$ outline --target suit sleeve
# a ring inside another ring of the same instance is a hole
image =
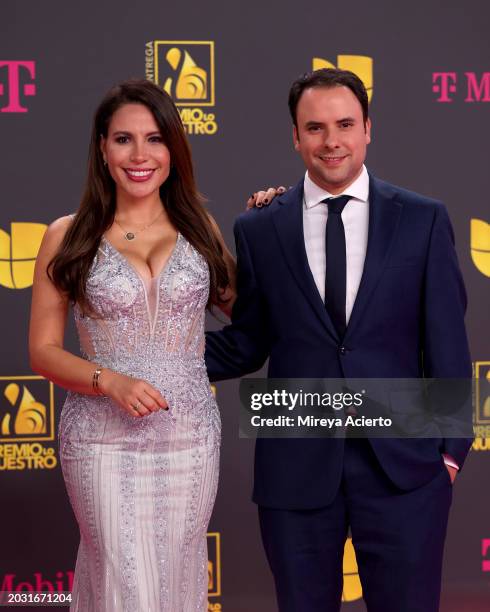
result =
[[[218,331],[206,332],[206,346],[205,357],[208,374],[211,381],[215,381],[239,377],[257,370],[263,366],[269,354],[269,340],[267,308],[257,283],[249,248],[239,218],[235,223],[234,229],[237,257],[237,297],[232,311],[231,324]]]
[[[462,420],[463,426],[459,431],[471,432],[472,415],[471,390],[472,366],[464,320],[467,302],[465,287],[457,258],[454,242],[454,233],[446,210],[443,205],[439,205],[436,210],[428,252],[425,282],[425,303],[423,329],[423,359],[424,377],[439,379],[459,379],[459,381],[441,381],[440,387],[445,386],[445,396],[447,404],[449,386],[459,394],[459,398],[453,393],[452,398],[460,406],[458,418]],[[472,437],[450,437],[444,438],[441,452],[450,455],[461,468],[472,443]],[[445,417],[446,426],[451,421],[451,417]],[[469,397],[465,394],[469,390]]]

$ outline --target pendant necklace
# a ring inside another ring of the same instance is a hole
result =
[[[134,240],[138,234],[144,231],[154,224],[163,213],[163,208],[155,219],[141,229],[133,232],[125,230],[121,224],[114,218],[114,221],[123,231],[124,238],[128,241]]]

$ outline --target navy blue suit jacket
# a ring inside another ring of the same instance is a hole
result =
[[[369,191],[369,227],[367,251],[361,283],[344,339],[340,340],[319,294],[307,261],[302,220],[303,180],[267,207],[241,214],[234,226],[238,265],[238,297],[233,309],[232,323],[220,331],[207,333],[206,363],[210,380],[214,381],[242,376],[260,369],[269,356],[268,375],[273,378],[416,378],[420,377],[469,378],[473,374],[464,323],[466,296],[454,246],[454,237],[446,209],[441,203],[386,183],[371,176]],[[258,439],[256,443],[254,501],[264,506],[288,509],[312,508],[327,505],[334,497],[341,478],[343,439]],[[384,471],[398,488],[407,490],[423,485],[444,469],[441,453],[448,453],[462,466],[472,439],[435,439],[372,439],[371,444]]]

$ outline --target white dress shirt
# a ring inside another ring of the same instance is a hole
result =
[[[357,179],[341,194],[333,195],[321,188],[312,181],[307,172],[304,181],[303,223],[305,246],[309,265],[321,298],[325,301],[326,250],[325,240],[328,215],[328,205],[321,202],[326,198],[347,195],[353,197],[345,206],[341,215],[345,231],[346,251],[346,323],[348,323],[357,294],[362,276],[367,248],[369,217],[369,177],[365,166],[363,166],[361,173]]]
[[[303,222],[305,246],[309,265],[319,293],[323,301],[325,301],[326,249],[325,241],[326,235],[326,224],[328,217],[328,205],[321,201],[327,198],[348,195],[352,197],[345,206],[341,214],[345,232],[346,250],[346,323],[348,323],[358,291],[363,271],[367,248],[369,221],[369,177],[365,166],[363,166],[361,173],[357,179],[343,192],[334,196],[314,183],[306,172],[304,184]],[[458,470],[459,466],[450,455],[443,454],[444,463]]]

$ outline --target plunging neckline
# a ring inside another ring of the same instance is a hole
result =
[[[174,245],[170,253],[158,274],[152,276],[146,281],[140,273],[125,255],[120,251],[103,235],[102,239],[117,256],[124,261],[127,265],[135,274],[142,283],[146,292],[147,285],[150,286],[163,275],[176,251],[180,240],[181,235],[179,231],[177,231],[177,237]]]

